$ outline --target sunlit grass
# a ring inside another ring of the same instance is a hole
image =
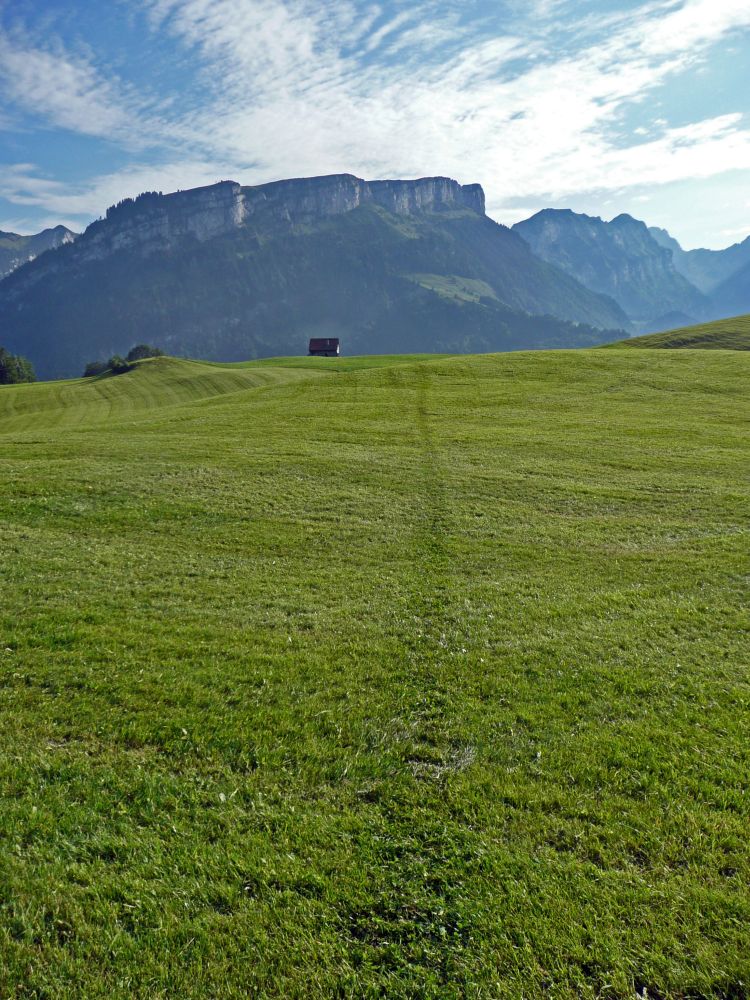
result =
[[[750,315],[744,315],[688,327],[680,328],[656,334],[641,336],[618,342],[606,347],[666,348],[750,350]]]
[[[594,997],[743,998],[750,982],[748,644],[747,354],[627,351],[544,353],[435,359],[289,360],[226,368],[163,359],[116,378],[0,389],[0,750],[0,997]]]

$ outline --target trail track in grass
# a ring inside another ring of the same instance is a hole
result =
[[[740,352],[644,351],[627,349],[443,358],[281,359],[229,367],[159,358],[114,378],[0,388],[0,997],[587,997],[742,998],[750,981],[748,670],[748,355]]]

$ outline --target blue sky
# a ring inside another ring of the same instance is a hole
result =
[[[61,222],[79,230],[121,198],[147,190],[171,191],[229,178],[248,184],[295,176],[347,172],[370,178],[446,175],[485,186],[489,214],[508,225],[546,206],[567,207],[609,219],[623,211],[668,229],[686,246],[724,247],[750,234],[750,0],[382,0],[63,0],[0,0],[0,229],[27,233]]]

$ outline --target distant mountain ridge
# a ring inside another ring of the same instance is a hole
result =
[[[662,246],[670,250],[675,268],[696,287],[705,294],[710,295],[722,284],[750,263],[750,235],[742,242],[721,250],[695,249],[688,251],[683,250],[679,242],[665,230],[657,227],[649,227],[649,231],[654,239]]]
[[[308,336],[341,336],[345,353],[480,351],[592,344],[613,339],[611,331],[626,328],[627,316],[612,299],[591,291],[558,268],[537,258],[520,236],[485,216],[483,189],[442,177],[370,182],[345,174],[244,187],[233,181],[166,195],[152,192],[117,204],[73,243],[24,266],[0,283],[0,319],[6,344],[31,358],[42,378],[77,374],[88,360],[125,351],[136,342],[151,342],[173,353],[226,361],[305,352]]]
[[[657,241],[644,223],[623,213],[609,222],[569,210],[545,209],[528,219],[514,225],[512,229],[525,239],[535,254],[565,270],[592,290],[611,296],[626,312],[635,329],[650,329],[703,316],[709,308],[709,301],[675,266],[672,250]]]
[[[677,241],[664,230],[652,227],[650,231],[655,239],[671,250],[675,267],[685,276],[710,297],[709,317],[729,317],[750,311],[750,237],[723,250],[696,249],[685,252]]]
[[[660,331],[731,316],[750,311],[750,238],[720,251],[701,249],[686,251],[668,232],[623,214],[609,221],[564,209],[545,209],[530,218],[516,224],[511,228],[525,239],[534,253],[561,268],[592,290],[612,297],[628,315],[630,334]]]
[[[750,261],[734,272],[717,286],[713,291],[711,296],[715,311],[718,316],[732,316],[742,313],[750,312]]]
[[[31,235],[22,235],[10,232],[0,231],[0,280],[22,265],[34,259],[47,250],[56,248],[75,239],[77,234],[61,225],[43,230],[39,233]]]

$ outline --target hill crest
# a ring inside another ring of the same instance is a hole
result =
[[[750,350],[750,315],[742,315],[689,327],[682,327],[667,331],[628,339],[604,346],[616,348],[643,348],[721,350]]]

